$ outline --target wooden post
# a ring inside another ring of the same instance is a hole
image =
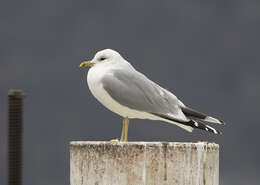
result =
[[[195,143],[158,142],[129,142],[125,143],[117,142],[70,142],[70,184],[73,185],[219,185],[219,148],[218,144],[201,142]]]

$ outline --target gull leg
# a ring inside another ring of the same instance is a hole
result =
[[[123,119],[122,128],[121,137],[120,142],[123,142],[124,141],[125,133],[125,119]]]
[[[124,141],[127,142],[128,140],[128,132],[129,120],[127,116],[124,120],[125,120],[125,132],[124,137],[125,137]]]

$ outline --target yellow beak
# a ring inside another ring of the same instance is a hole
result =
[[[91,61],[86,61],[82,62],[79,66],[80,67],[90,67],[94,65],[95,64]]]

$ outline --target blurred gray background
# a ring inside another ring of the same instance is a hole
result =
[[[80,140],[108,140],[120,137],[122,119],[109,111],[96,101],[89,91],[85,79],[87,71],[77,68],[83,59],[91,59],[98,50],[109,48],[119,51],[135,68],[174,93],[187,105],[206,113],[220,118],[228,122],[225,127],[215,126],[225,133],[219,136],[197,130],[190,134],[175,126],[157,121],[141,120],[133,120],[130,124],[129,137],[130,141],[172,141],[195,142],[200,140],[220,143],[220,184],[231,185],[259,185],[260,155],[259,139],[260,67],[260,0],[211,0],[207,1],[197,0],[154,1],[126,0],[93,1],[87,0],[47,0],[43,1],[35,0],[2,0],[0,8],[0,184],[7,184],[7,93],[10,88],[22,88],[26,93],[24,131],[24,185],[52,185],[69,184],[69,141]]]

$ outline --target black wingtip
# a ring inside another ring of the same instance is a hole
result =
[[[227,123],[221,120],[219,120],[221,123],[221,125],[225,126],[226,124]]]
[[[214,128],[210,126],[206,125],[205,124],[198,121],[190,120],[188,123],[191,127],[201,129],[206,131],[209,132],[216,134],[222,135],[222,132],[218,130],[217,130]]]
[[[187,121],[183,121],[175,119],[166,115],[161,114],[151,113],[165,119],[167,119],[175,122],[180,123],[184,125],[199,129],[206,130],[204,131],[210,132],[215,134],[219,134],[221,135],[222,133],[214,128],[210,126],[204,124],[204,123],[197,120],[196,121],[191,119],[192,120]]]

